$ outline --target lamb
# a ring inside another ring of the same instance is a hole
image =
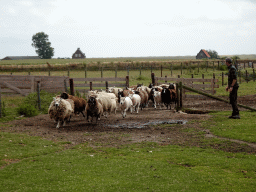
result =
[[[80,97],[70,95],[65,92],[63,92],[60,97],[64,99],[70,99],[74,101],[74,113],[77,114],[82,113],[83,117],[85,117],[84,113],[83,113],[85,110],[86,104],[86,100],[82,98],[78,98]]]
[[[141,97],[137,94],[130,94],[129,97],[132,101],[133,107],[135,112],[136,111],[138,113],[141,101]]]
[[[118,103],[120,103],[120,98],[122,97],[126,97],[130,94],[133,94],[134,92],[130,90],[124,90],[122,91],[118,91]]]
[[[161,109],[161,105],[162,101],[161,96],[161,92],[157,91],[154,91],[153,95],[154,101],[154,107],[156,110],[156,105],[160,105],[160,109]]]
[[[120,100],[121,109],[121,113],[124,119],[126,116],[126,111],[130,109],[131,114],[133,110],[132,108],[133,106],[132,100],[128,97],[121,97]]]
[[[66,125],[66,121],[68,120],[70,121],[71,116],[74,112],[74,110],[72,107],[72,101],[68,101],[59,97],[54,97],[53,100],[48,109],[48,113],[51,119],[54,119],[57,123],[56,129],[57,128],[59,128],[62,123],[64,127]]]
[[[99,119],[100,121],[100,118],[103,113],[103,108],[99,101],[98,100],[95,96],[90,96],[90,98],[88,100],[85,111],[86,111],[87,115],[87,119],[89,123],[89,115],[91,118],[91,122],[93,121],[93,117],[96,117],[96,124]]]

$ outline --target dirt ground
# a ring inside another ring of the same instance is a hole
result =
[[[41,115],[34,117],[8,122],[13,126],[6,128],[0,128],[3,131],[8,130],[9,131],[21,133],[26,133],[32,136],[40,136],[47,139],[55,141],[63,141],[68,142],[67,147],[71,147],[78,144],[87,142],[92,147],[102,146],[111,147],[117,147],[121,145],[146,141],[158,143],[162,145],[169,145],[173,144],[177,145],[188,146],[206,147],[217,148],[226,151],[256,153],[256,144],[252,144],[233,140],[227,145],[225,142],[217,144],[206,144],[205,142],[201,142],[202,138],[210,138],[215,137],[206,128],[201,126],[201,120],[206,120],[212,117],[208,114],[189,114],[176,112],[165,108],[159,109],[155,109],[150,106],[137,113],[130,114],[128,111],[126,118],[122,118],[120,111],[118,110],[116,115],[111,113],[107,118],[103,117],[98,123],[89,123],[82,115],[78,116],[73,116],[70,123],[67,126],[56,129],[56,124],[50,119],[48,115]],[[231,110],[230,104],[208,99],[207,100],[197,99],[185,99],[183,102],[184,107],[203,111],[216,110]],[[256,108],[256,95],[251,96],[240,97],[238,103]],[[172,125],[165,126],[167,123],[175,123]]]

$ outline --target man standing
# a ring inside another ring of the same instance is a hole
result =
[[[226,87],[226,91],[229,91],[229,95],[230,103],[232,106],[233,111],[231,116],[228,118],[236,119],[240,119],[239,111],[237,105],[237,93],[239,86],[237,82],[237,77],[236,68],[232,65],[232,61],[231,58],[226,58],[226,64],[228,68],[229,71],[228,76],[228,86]]]

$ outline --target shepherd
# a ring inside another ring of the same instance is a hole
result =
[[[239,86],[238,82],[237,81],[237,72],[236,68],[232,65],[232,61],[231,58],[226,58],[226,66],[227,66],[229,71],[228,74],[228,84],[226,88],[226,91],[229,91],[229,95],[230,103],[232,106],[233,111],[231,116],[228,118],[236,119],[240,119],[239,110],[238,111],[237,100],[237,93]]]

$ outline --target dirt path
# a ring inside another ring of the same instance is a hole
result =
[[[56,124],[51,120],[50,120],[48,115],[41,115],[34,117],[8,122],[13,126],[6,128],[0,126],[0,130],[22,133],[26,133],[32,136],[40,136],[47,139],[55,141],[65,141],[70,142],[69,147],[78,144],[87,142],[90,146],[95,147],[99,146],[116,147],[122,145],[145,141],[154,142],[164,145],[171,145],[169,144],[186,146],[209,147],[202,144],[201,139],[206,138],[214,137],[210,132],[206,130],[206,135],[198,134],[206,129],[201,126],[201,121],[211,118],[211,115],[205,114],[191,114],[177,113],[173,110],[161,109],[155,109],[151,107],[144,109],[137,114],[132,114],[128,113],[126,118],[123,119],[119,110],[116,115],[112,114],[107,118],[103,117],[98,123],[89,123],[81,116],[76,116],[72,117],[71,121],[67,126],[56,129]],[[230,146],[225,146],[225,144],[213,145],[215,146],[210,145],[210,147],[228,151],[236,152],[243,151],[256,153],[256,145],[235,140],[229,140],[233,142]],[[194,104],[193,109],[200,108],[202,111],[202,105],[206,105],[204,110],[231,110],[230,105],[223,103],[209,101],[204,104],[205,101],[197,100],[186,100],[183,105],[188,106]],[[165,125],[168,123],[175,123],[172,125]]]

